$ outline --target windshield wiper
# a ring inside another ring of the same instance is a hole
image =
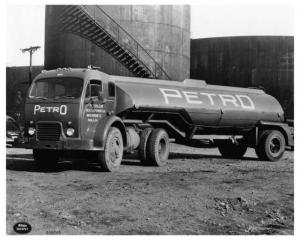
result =
[[[72,99],[76,97],[73,96],[57,96],[53,99],[63,99],[61,98]]]
[[[33,98],[45,100],[48,98],[45,97],[37,96]]]

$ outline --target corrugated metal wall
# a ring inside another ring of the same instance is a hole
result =
[[[288,118],[293,118],[294,114],[293,107],[294,109],[294,38],[289,36],[246,36],[242,37],[227,37],[213,38],[191,39],[191,78],[206,80],[207,83],[214,84],[245,87],[256,86],[261,86],[265,88],[266,92],[272,95],[278,99],[282,105]]]

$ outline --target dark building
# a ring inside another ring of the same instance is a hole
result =
[[[245,87],[263,87],[266,92],[277,98],[285,110],[287,118],[293,118],[294,112],[294,38],[290,36],[244,36],[242,37],[224,37],[196,39],[191,39],[191,68],[190,73],[192,78],[205,80],[210,84]]]
[[[20,67],[6,67],[6,108],[7,114],[13,117],[13,118],[17,118],[18,117],[14,114],[17,112],[22,112],[24,111],[24,107],[25,99],[29,85],[28,81],[29,79],[29,67],[22,66]],[[39,74],[44,68],[44,66],[33,66],[32,71],[32,76],[33,78]],[[17,99],[18,91],[21,93],[21,97],[23,100],[23,105],[18,106],[19,104]]]

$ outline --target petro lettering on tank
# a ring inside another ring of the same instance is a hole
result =
[[[171,99],[174,98],[185,99],[186,102],[190,104],[197,104],[201,105],[204,104],[204,98],[208,98],[206,99],[209,100],[210,105],[215,105],[216,98],[219,98],[222,102],[223,106],[227,106],[230,105],[235,107],[239,107],[245,109],[252,110],[256,109],[254,103],[250,97],[246,95],[241,95],[219,94],[203,92],[183,91],[175,89],[167,89],[159,88],[164,97],[165,101],[166,104],[170,104]]]

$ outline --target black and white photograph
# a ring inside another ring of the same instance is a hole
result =
[[[124,235],[187,236],[270,235],[295,237],[294,216],[294,112],[294,51],[295,7],[291,1],[260,4],[256,1],[245,4],[225,1],[212,4],[184,1],[144,1],[45,2],[16,4],[8,2],[2,5],[5,9],[4,39],[5,43],[3,84],[6,113],[6,149],[3,154],[5,209],[5,235]]]

